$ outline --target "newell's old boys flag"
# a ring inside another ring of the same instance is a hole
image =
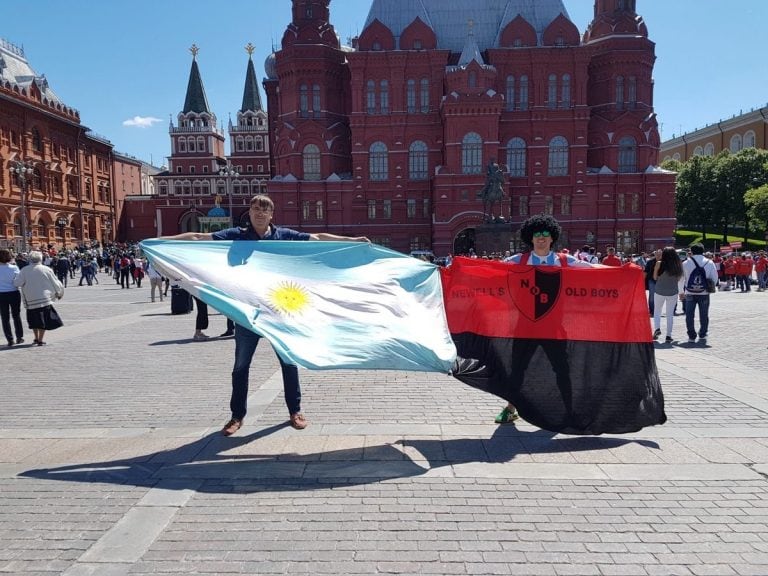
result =
[[[227,241],[193,241],[147,240],[140,245],[152,264],[165,275],[179,280],[185,289],[237,323],[268,339],[280,356],[287,362],[311,369],[381,369],[449,372],[455,359],[455,348],[447,328],[440,277],[436,266],[379,246],[353,242]]]
[[[545,429],[573,434],[625,433],[665,422],[663,395],[657,372],[645,298],[643,271],[636,266],[584,268],[522,265],[456,257],[450,267],[442,271],[446,311],[450,330],[457,347],[459,366],[454,375],[459,380],[512,402],[526,421]]]

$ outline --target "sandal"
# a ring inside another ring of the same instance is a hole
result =
[[[301,430],[305,429],[309,423],[301,413],[290,414],[290,424],[294,429]]]
[[[505,407],[497,416],[494,423],[501,424],[511,423],[520,418],[516,409],[510,409],[509,407]]]

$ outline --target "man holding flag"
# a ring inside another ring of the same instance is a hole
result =
[[[348,237],[325,233],[311,234],[273,225],[274,204],[271,198],[265,195],[255,195],[250,202],[248,226],[230,228],[211,233],[190,232],[161,238],[165,240],[195,240],[199,241],[222,240],[247,241],[270,240],[303,241],[338,241],[369,242],[367,237]],[[247,403],[249,383],[249,372],[252,359],[261,336],[236,323],[235,328],[235,361],[232,373],[232,393],[230,402],[231,418],[222,429],[222,434],[229,437],[240,429],[247,411]],[[297,366],[286,362],[278,355],[282,372],[285,400],[288,408],[291,426],[299,431],[308,426],[308,422],[301,411],[301,393]]]

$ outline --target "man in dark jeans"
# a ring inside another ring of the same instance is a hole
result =
[[[644,270],[647,289],[648,291],[648,304],[650,316],[654,316],[654,300],[655,286],[656,282],[653,277],[653,272],[657,261],[661,259],[662,249],[658,249],[653,252],[652,257],[647,260]]]
[[[311,240],[320,241],[343,241],[370,242],[366,237],[347,237],[326,233],[309,234],[274,225],[271,221],[274,213],[274,204],[271,198],[265,195],[256,195],[250,200],[249,223],[245,228],[234,227],[211,233],[188,232],[165,238],[171,240],[245,240],[249,241],[270,240],[303,241]],[[232,393],[230,403],[232,416],[222,429],[222,434],[229,437],[240,429],[247,411],[247,403],[249,383],[249,371],[253,355],[261,337],[253,332],[239,325],[235,325],[235,361],[232,373]],[[301,393],[297,366],[286,363],[279,357],[282,372],[285,398],[290,417],[290,426],[299,430],[306,428],[308,423],[301,411]]]
[[[708,333],[710,297],[709,292],[693,293],[688,290],[688,281],[697,264],[704,268],[707,281],[711,281],[713,286],[717,284],[717,271],[713,262],[703,256],[704,248],[702,244],[695,244],[690,247],[691,256],[683,262],[685,292],[680,295],[684,302],[684,309],[686,320],[686,326],[689,339],[688,343],[695,343],[697,335],[695,327],[695,311],[698,306],[700,327],[698,332],[699,344],[706,344]]]

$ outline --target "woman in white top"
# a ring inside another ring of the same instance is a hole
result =
[[[661,311],[663,306],[666,310],[666,344],[673,343],[672,333],[674,317],[674,310],[679,294],[683,288],[683,268],[676,250],[672,247],[665,247],[661,253],[661,258],[656,261],[653,273],[653,278],[656,282],[654,290],[654,339],[660,337]]]
[[[19,269],[13,261],[10,251],[6,249],[0,249],[0,316],[2,320],[3,331],[9,346],[23,343],[23,328],[20,315],[21,299],[21,294],[13,282],[19,274]],[[11,325],[12,318],[16,336],[14,341]]]

